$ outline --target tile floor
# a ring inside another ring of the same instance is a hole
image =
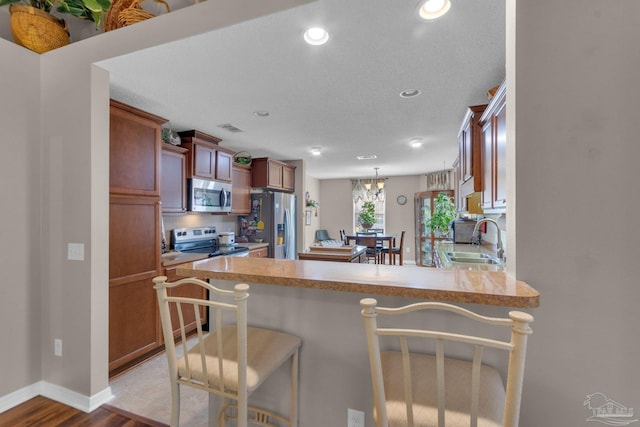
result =
[[[171,403],[170,388],[167,371],[168,367],[165,353],[162,353],[112,380],[110,385],[114,398],[107,404],[122,409],[169,425],[171,410]],[[185,386],[180,389],[181,397],[180,425],[192,427],[206,427],[208,414],[208,393]]]

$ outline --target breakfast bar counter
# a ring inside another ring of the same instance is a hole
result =
[[[218,257],[182,264],[177,267],[177,274],[182,276],[233,281],[237,283],[256,283],[301,288],[359,293],[373,296],[379,295],[458,303],[466,303],[508,307],[530,308],[539,307],[539,293],[526,283],[515,279],[503,272],[493,272],[470,270],[452,270],[429,268],[408,265],[402,266],[298,260],[290,260],[263,258]]]

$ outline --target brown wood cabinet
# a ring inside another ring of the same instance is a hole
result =
[[[250,194],[251,184],[251,169],[248,165],[234,164],[232,168],[232,214],[251,214],[251,198]]]
[[[253,159],[252,164],[252,187],[259,188],[267,188],[271,189],[289,191],[293,192],[295,188],[295,167],[283,162],[264,157],[266,158],[261,158]]]
[[[228,182],[232,182],[232,152],[223,148],[218,146],[221,139],[196,130],[188,130],[190,131],[179,132],[181,139],[181,146],[189,150],[186,157],[186,164],[187,178],[197,177],[203,179],[218,180]]]
[[[249,257],[263,258],[267,258],[268,256],[268,247],[263,247],[261,248],[253,249],[249,251]]]
[[[162,144],[161,169],[161,191],[162,213],[181,213],[186,212],[187,208],[186,201],[186,157],[187,149],[177,146],[166,144]]]
[[[482,156],[481,133],[480,118],[487,105],[486,104],[469,107],[465,116],[458,134],[459,148],[460,188],[460,196],[465,197],[474,192],[482,191],[483,187]]]
[[[483,156],[483,186],[481,205],[485,212],[498,212],[506,210],[506,149],[507,145],[506,130],[506,81],[499,88],[481,117]]]
[[[157,349],[162,345],[157,300],[150,281],[161,272],[160,191],[160,178],[161,126],[166,120],[115,101],[111,101],[110,112],[110,193],[109,236],[109,370],[111,374],[124,366]]]

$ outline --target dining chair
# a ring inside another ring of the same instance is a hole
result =
[[[340,235],[340,239],[342,240],[345,245],[348,245],[348,241],[346,232],[344,229],[340,229],[339,231]]]
[[[318,229],[320,230],[316,230],[315,237],[317,242],[321,242],[327,240],[333,240],[329,235],[328,231],[325,229]]]
[[[395,246],[395,237],[394,240],[394,244],[392,245],[391,252],[392,259],[391,262],[394,266],[396,263],[396,255],[399,255],[399,265],[403,265],[404,242],[405,231],[401,231],[400,243],[398,247]]]
[[[247,326],[248,284],[236,284],[233,290],[220,289],[202,280],[189,278],[169,283],[166,276],[160,276],[153,279],[157,295],[169,369],[172,402],[170,427],[179,427],[180,405],[180,385],[188,386],[209,392],[209,425],[214,425],[212,409],[213,395],[221,396],[221,408],[217,417],[217,427],[227,426],[227,420],[232,420],[233,426],[247,427],[249,423],[272,427],[283,424],[292,427],[297,426],[298,358],[301,339],[296,336],[273,330]],[[291,358],[290,375],[290,405],[288,417],[260,408],[248,405],[248,397],[268,377]],[[209,300],[171,296],[171,290],[188,285],[198,285],[209,291]],[[197,325],[196,342],[191,348],[187,348],[187,339],[184,318],[188,315],[195,315]],[[209,334],[202,330],[201,307],[209,311]],[[178,359],[173,332],[176,328],[180,330],[179,337],[184,355]],[[171,312],[177,313],[177,321],[172,321]]]
[[[373,259],[375,264],[379,263],[381,258],[380,257],[381,248],[377,244],[377,238],[375,232],[357,232],[356,235],[356,245],[367,246],[366,253],[367,262],[371,259]]]
[[[377,427],[424,427],[428,426],[449,427],[517,427],[518,423],[523,382],[527,336],[533,332],[529,325],[533,320],[532,316],[523,312],[511,311],[508,318],[485,317],[463,308],[451,304],[435,302],[423,302],[396,308],[377,307],[377,301],[371,297],[360,300],[364,318],[373,386],[374,408],[373,414]],[[402,329],[395,323],[390,327],[380,327],[378,322],[386,323],[390,318],[425,310],[445,311],[511,332],[511,341],[502,341],[485,337],[452,333],[431,329]],[[509,355],[506,391],[498,370],[481,362],[485,347],[506,351]],[[472,362],[445,356],[445,344],[454,346],[459,351],[459,345],[468,345],[473,354]],[[409,351],[409,339],[413,348],[427,340],[435,341],[435,355]],[[387,350],[390,338],[399,339],[393,350]]]

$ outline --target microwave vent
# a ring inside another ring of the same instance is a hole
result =
[[[226,124],[221,124],[216,127],[218,127],[226,130],[232,133],[236,133],[243,132],[242,130],[236,127],[229,123],[224,123]]]

